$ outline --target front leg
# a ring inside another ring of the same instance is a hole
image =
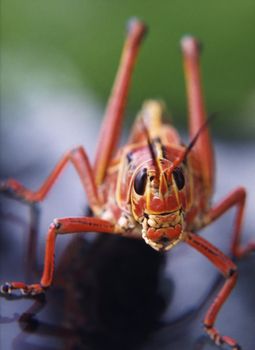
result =
[[[186,243],[187,243],[209,259],[220,271],[226,279],[225,283],[217,295],[206,314],[204,321],[204,326],[207,333],[215,343],[216,345],[220,346],[226,344],[231,347],[232,350],[241,350],[241,348],[236,341],[232,338],[228,336],[223,336],[214,326],[218,313],[234,287],[236,283],[237,277],[237,268],[235,264],[226,256],[222,252],[207,241],[201,237],[196,235],[192,233],[188,233],[186,239]]]
[[[66,153],[62,159],[60,160],[51,173],[42,185],[37,191],[32,191],[26,188],[21,184],[17,181],[13,179],[9,179],[0,183],[0,191],[8,193],[19,199],[29,203],[32,203],[41,201],[45,198],[57,179],[67,165],[70,163],[74,166],[79,176],[88,199],[89,205],[92,209],[94,213],[100,213],[101,205],[98,192],[97,187],[94,180],[93,173],[92,169],[87,156],[82,146],[72,149]]]
[[[70,233],[93,232],[97,232],[116,233],[115,225],[105,220],[93,217],[79,217],[75,218],[67,218],[55,219],[50,226],[48,231],[46,244],[43,273],[41,278],[40,283],[32,284],[28,285],[23,282],[8,282],[1,286],[0,290],[2,294],[10,294],[12,290],[20,290],[22,294],[29,295],[34,295],[42,293],[46,289],[51,286],[53,280],[54,266],[55,244],[56,239],[57,235],[61,235]]]

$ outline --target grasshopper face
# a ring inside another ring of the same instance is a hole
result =
[[[136,221],[142,224],[142,237],[151,247],[159,251],[165,251],[170,249],[182,240],[184,236],[183,227],[183,191],[185,187],[185,179],[182,167],[175,168],[170,171],[172,163],[165,159],[159,159],[160,167],[155,167],[152,161],[145,162],[141,167],[137,169],[133,176],[133,181],[131,195],[131,205],[132,213]]]

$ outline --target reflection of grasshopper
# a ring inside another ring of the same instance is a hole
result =
[[[207,312],[204,323],[206,331],[218,346],[224,342],[234,349],[239,349],[236,341],[229,337],[222,336],[214,327],[216,317],[222,305],[235,285],[237,277],[236,266],[230,259],[203,238],[194,233],[219,217],[233,206],[237,207],[236,219],[231,249],[234,256],[238,258],[255,248],[255,243],[245,248],[240,247],[240,236],[245,198],[245,191],[242,187],[237,189],[215,207],[211,208],[210,203],[213,191],[214,179],[214,169],[213,152],[206,119],[201,90],[199,70],[199,49],[197,41],[191,37],[185,37],[181,44],[184,57],[189,109],[190,143],[187,147],[183,145],[177,132],[172,126],[163,124],[161,118],[164,113],[163,105],[155,100],[146,102],[135,122],[127,144],[114,154],[119,137],[132,72],[139,46],[145,32],[145,26],[139,20],[132,20],[130,24],[119,69],[103,122],[97,147],[95,165],[91,166],[82,147],[74,148],[66,154],[37,192],[30,191],[14,180],[9,180],[1,184],[1,190],[10,192],[17,197],[31,203],[43,200],[67,163],[71,162],[77,170],[87,196],[90,207],[95,217],[82,217],[55,219],[50,226],[47,237],[43,276],[38,284],[27,285],[22,282],[13,282],[4,284],[1,289],[1,293],[10,293],[14,289],[18,289],[25,294],[39,294],[52,284],[54,260],[55,242],[57,235],[78,232],[93,231],[124,235],[128,237],[142,238],[153,248],[160,251],[166,251],[183,241],[196,249],[210,260],[226,278],[226,282]]]

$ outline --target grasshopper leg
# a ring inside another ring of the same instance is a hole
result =
[[[245,203],[246,197],[246,192],[244,188],[241,187],[236,189],[226,197],[217,205],[209,210],[206,216],[205,222],[207,224],[215,220],[224,214],[225,212],[233,207],[237,208],[234,225],[233,235],[231,247],[231,252],[234,257],[240,258],[250,252],[255,250],[255,242],[251,242],[245,247],[241,247],[241,231],[244,214]]]
[[[42,185],[37,191],[32,191],[26,188],[20,183],[13,179],[9,179],[6,181],[2,181],[0,185],[0,191],[9,193],[15,197],[26,202],[31,203],[42,201],[46,196],[65,167],[69,163],[73,164],[79,176],[85,191],[87,195],[88,201],[90,206],[94,212],[100,211],[101,205],[97,189],[94,179],[92,170],[87,156],[82,146],[80,146],[69,151],[65,154]]]
[[[95,232],[115,233],[115,225],[105,220],[93,217],[78,217],[76,218],[67,218],[55,219],[49,228],[47,236],[45,252],[44,265],[43,273],[41,278],[40,283],[32,284],[27,284],[23,282],[7,282],[0,287],[0,292],[3,294],[11,294],[12,290],[19,290],[22,294],[27,295],[33,295],[43,293],[45,289],[51,286],[53,280],[54,268],[55,243],[58,235],[73,233],[90,232],[90,231]]]
[[[94,169],[96,182],[99,186],[103,182],[108,166],[120,137],[122,122],[132,75],[136,59],[140,45],[146,31],[146,27],[143,22],[137,19],[133,19],[129,22],[127,36],[124,46],[119,67],[108,103],[106,109],[103,121],[100,130],[98,143],[96,148]]]
[[[211,261],[220,271],[226,279],[225,283],[217,295],[206,314],[204,321],[204,326],[207,333],[215,343],[215,344],[220,346],[226,344],[234,350],[240,350],[241,348],[239,344],[232,338],[228,336],[223,336],[214,326],[218,313],[234,287],[236,283],[237,277],[237,268],[235,264],[217,248],[200,236],[192,233],[188,233],[186,238],[186,242],[191,246],[197,250]]]
[[[200,72],[200,64],[199,60],[200,52],[200,46],[198,41],[194,38],[190,36],[187,36],[182,39],[181,44],[184,60],[184,66],[189,114],[189,127],[190,139],[192,140],[205,123],[207,117],[204,102]],[[193,149],[200,160],[201,172],[205,188],[205,193],[208,198],[212,195],[214,184],[214,157],[212,144],[210,134],[207,127],[199,137]]]

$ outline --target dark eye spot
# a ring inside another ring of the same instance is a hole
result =
[[[147,180],[147,169],[145,168],[140,171],[139,172],[136,176],[134,182],[134,188],[136,193],[140,195],[143,195],[145,191]]]
[[[179,190],[183,189],[183,188],[185,184],[185,180],[182,169],[177,167],[173,171],[173,176],[178,189]]]

